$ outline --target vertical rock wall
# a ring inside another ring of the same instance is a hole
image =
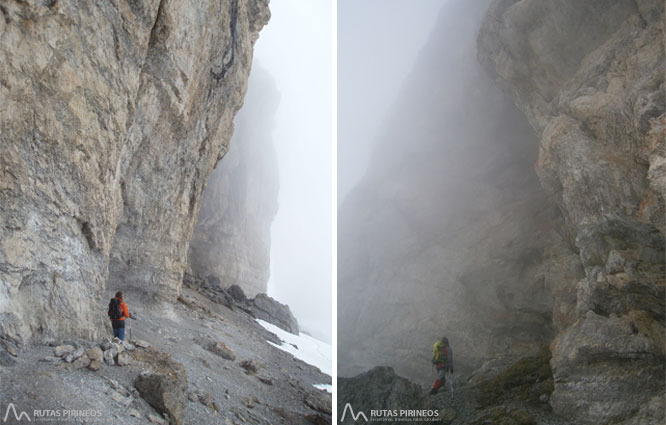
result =
[[[555,311],[563,312],[555,322],[559,332],[552,345],[555,391],[551,401],[556,412],[575,419],[577,423],[619,423],[662,423],[664,419],[665,303],[664,203],[666,174],[664,3],[658,0],[560,1],[495,1],[488,12],[479,38],[480,58],[513,96],[540,139],[537,169],[541,184],[557,203],[565,219],[566,236],[573,246],[586,275],[574,282],[555,275]]]
[[[279,100],[279,95],[269,74],[255,64],[250,79],[248,91],[243,108],[235,119],[236,128],[229,153],[222,159],[213,173],[204,192],[202,204],[189,249],[188,259],[192,274],[205,278],[212,276],[218,278],[223,289],[236,283],[250,297],[267,292],[267,283],[270,276],[270,226],[277,212],[278,180],[277,160],[271,137],[272,120]]]
[[[338,275],[339,371],[345,377],[377,365],[391,365],[400,373],[427,384],[430,346],[435,339],[447,334],[456,353],[456,369],[473,368],[486,359],[527,354],[541,344],[550,344],[556,389],[551,399],[555,411],[576,423],[660,423],[664,421],[665,309],[664,196],[665,192],[664,19],[663,1],[504,0],[491,2],[478,32],[485,3],[455,2],[445,6],[441,20],[401,94],[379,139],[367,175],[339,209]],[[497,92],[496,77],[508,96]],[[514,102],[524,116],[511,110]]]
[[[456,370],[465,373],[496,356],[531,354],[553,339],[551,281],[555,271],[572,279],[582,274],[581,266],[568,260],[573,255],[557,231],[561,217],[554,204],[544,195],[533,167],[537,155],[535,139],[526,120],[483,69],[476,59],[476,37],[488,2],[457,1],[444,6],[436,28],[404,86],[376,146],[367,175],[344,202],[339,211],[338,298],[339,372],[346,377],[379,365],[393,366],[398,373],[425,385],[431,384],[430,356],[433,342],[446,334],[456,354]]]
[[[0,6],[0,269],[0,335],[25,339],[37,333],[95,336],[105,321],[105,288],[135,290],[156,299],[172,300],[179,291],[188,243],[196,217],[203,187],[216,161],[226,152],[234,115],[242,103],[251,61],[252,45],[269,16],[267,2],[260,0],[236,0],[227,2],[163,0],[159,1],[79,2],[59,0],[53,1],[3,2]]]

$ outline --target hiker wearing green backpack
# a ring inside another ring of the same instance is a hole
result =
[[[445,383],[445,375],[448,370],[453,375],[453,354],[447,337],[442,337],[441,340],[434,342],[432,362],[437,372],[437,378],[434,383],[430,392],[433,396]]]
[[[110,300],[108,308],[108,316],[110,317],[112,324],[114,337],[118,337],[120,340],[124,340],[125,328],[125,318],[131,318],[126,304],[123,299],[123,293],[119,290],[114,297]]]

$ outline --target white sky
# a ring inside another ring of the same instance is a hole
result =
[[[338,203],[343,202],[345,196],[365,173],[372,144],[385,119],[388,108],[394,103],[403,82],[413,67],[417,57],[432,31],[444,0],[338,0],[338,149]]]
[[[272,226],[271,277],[268,286],[269,295],[289,305],[303,330],[324,341],[331,343],[332,243],[332,161],[331,155],[332,103],[331,0],[273,0],[270,4],[272,16],[267,26],[262,30],[255,46],[254,57],[273,77],[280,95],[273,138],[277,154],[280,177],[279,209]]]

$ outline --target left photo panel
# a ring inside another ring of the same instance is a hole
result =
[[[331,2],[247,0],[154,0],[103,2],[63,0],[0,2],[0,419],[5,423],[239,424],[332,423],[332,100]]]

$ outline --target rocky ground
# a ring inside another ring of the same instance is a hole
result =
[[[554,414],[549,403],[553,388],[552,371],[549,366],[550,354],[546,349],[538,355],[518,359],[499,359],[489,362],[469,376],[448,377],[449,383],[435,395],[429,395],[430,386],[421,386],[399,376],[390,367],[378,367],[353,378],[340,378],[338,388],[338,415],[341,419],[348,402],[356,413],[363,411],[369,418],[372,410],[398,409],[398,417],[402,416],[399,410],[433,410],[439,412],[429,420],[422,419],[407,421],[413,423],[440,423],[450,425],[567,425],[571,422]],[[342,423],[347,424],[355,423],[348,411]],[[383,421],[371,421],[379,423],[396,423],[395,419]]]
[[[194,424],[318,424],[331,423],[331,395],[315,388],[314,384],[331,383],[331,378],[313,367],[270,345],[267,341],[279,342],[276,336],[262,328],[249,313],[241,309],[228,307],[211,301],[199,293],[185,287],[178,303],[161,310],[144,307],[127,299],[130,310],[137,318],[126,331],[126,337],[132,344],[85,340],[65,341],[45,340],[40,344],[17,346],[7,342],[0,358],[0,403],[2,416],[11,402],[19,415],[24,411],[36,422],[48,420],[52,423],[112,423],[135,424],[155,423]],[[71,410],[89,410],[88,417],[74,418],[64,416]],[[14,415],[10,412],[6,423],[12,423]],[[38,419],[36,410],[42,411],[42,417]]]

